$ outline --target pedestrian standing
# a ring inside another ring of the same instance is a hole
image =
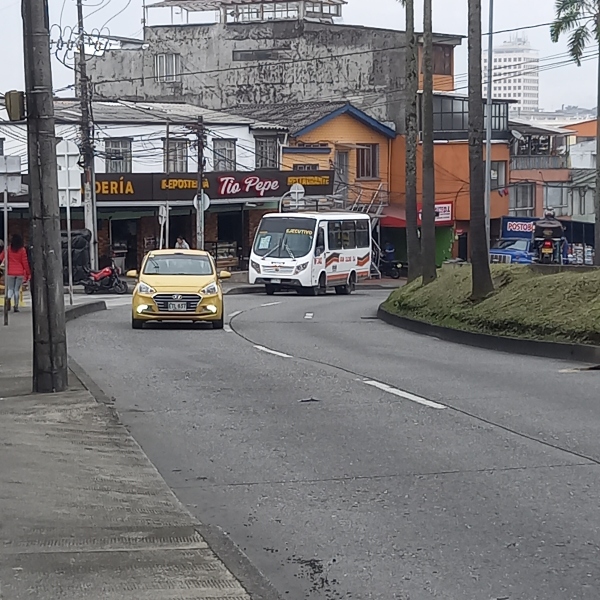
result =
[[[26,250],[25,250],[22,237],[18,234],[14,234],[11,239],[10,246],[0,253],[0,263],[4,263],[4,278],[7,289],[7,309],[10,310],[13,297],[14,299],[14,312],[19,312],[19,302],[22,285],[28,282],[31,276],[30,268]]]
[[[176,241],[175,248],[178,249],[182,249],[189,250],[190,248],[189,244],[188,244],[182,236],[178,236]]]

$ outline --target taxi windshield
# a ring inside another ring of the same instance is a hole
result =
[[[316,224],[316,219],[297,217],[272,217],[263,219],[259,227],[254,244],[254,253],[262,257],[285,258],[299,258],[305,256],[311,251]]]
[[[149,255],[145,263],[143,273],[149,275],[158,275],[205,276],[214,274],[212,264],[208,256],[202,255],[190,255],[173,253],[171,254]]]

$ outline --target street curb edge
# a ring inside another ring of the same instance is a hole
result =
[[[107,309],[106,302],[102,300],[97,300],[82,304],[65,307],[65,321],[68,322],[83,316],[97,312],[103,311]]]
[[[436,338],[446,341],[468,346],[507,353],[545,358],[597,364],[600,364],[600,346],[593,346],[503,337],[486,334],[482,334],[445,327],[413,319],[392,314],[386,310],[380,304],[377,314],[378,318],[388,324],[411,332]]]

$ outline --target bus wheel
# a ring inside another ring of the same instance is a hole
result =
[[[270,296],[274,295],[276,288],[274,285],[270,284],[266,284],[265,286],[265,290],[266,294]]]
[[[316,289],[316,295],[326,295],[327,291],[327,284],[326,275],[325,273],[321,273],[318,286]]]
[[[354,273],[351,273],[347,284],[342,286],[336,286],[335,290],[337,295],[350,295],[355,291],[356,287],[356,278]]]

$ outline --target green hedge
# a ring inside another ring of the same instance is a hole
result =
[[[496,290],[493,295],[478,303],[470,301],[471,283],[471,272],[468,266],[446,266],[438,272],[438,280],[424,288],[419,280],[393,292],[383,306],[388,312],[436,324],[476,332],[512,337],[581,343],[600,345],[600,271],[584,272],[569,271],[548,275],[537,272],[525,266],[493,266],[492,273]]]

